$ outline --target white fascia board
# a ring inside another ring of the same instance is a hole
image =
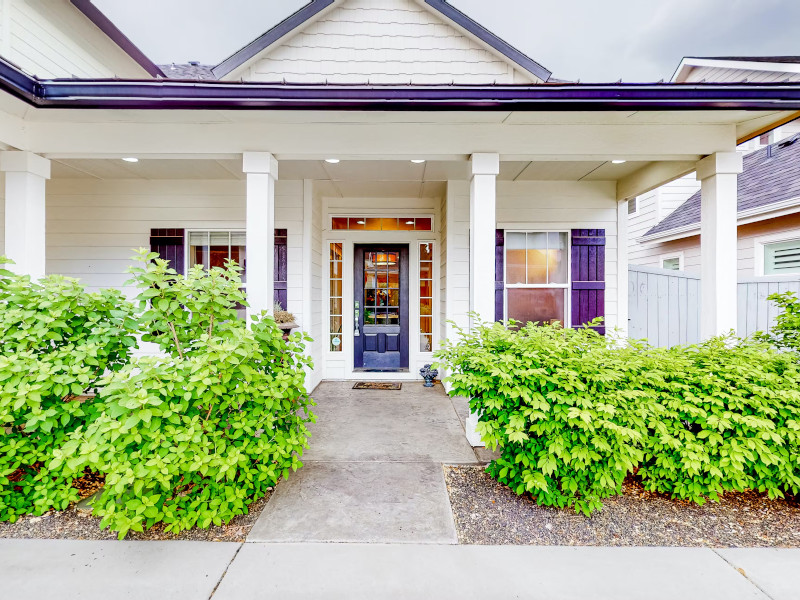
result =
[[[783,216],[800,213],[800,198],[793,198],[759,207],[738,212],[737,217],[737,226],[745,225]],[[643,236],[637,240],[641,243],[655,242],[662,243],[687,238],[700,234],[700,225],[695,223],[660,233]]]
[[[705,67],[723,69],[760,71],[790,73],[800,73],[800,64],[790,63],[725,60],[694,58],[683,58],[680,64],[671,78],[671,82],[675,83],[683,78],[692,68]]]

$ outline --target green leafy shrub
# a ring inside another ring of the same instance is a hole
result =
[[[254,321],[250,327],[236,317],[236,305],[243,301],[238,267],[230,263],[226,269],[192,269],[185,278],[168,269],[167,263],[141,250],[142,267],[134,268],[134,280],[141,291],[142,324],[148,339],[157,342],[168,356],[140,358],[103,380],[105,404],[103,413],[84,430],[77,433],[53,462],[58,464],[74,452],[87,458],[85,465],[106,474],[106,490],[94,504],[94,512],[103,518],[101,525],[119,532],[120,539],[130,530],[140,531],[162,521],[170,532],[228,522],[236,515],[246,513],[248,504],[261,496],[282,477],[301,466],[299,456],[307,445],[306,423],[313,419],[310,400],[304,389],[304,337],[297,333],[284,342],[281,331],[269,316]]]
[[[643,459],[643,438],[646,434],[646,404],[640,402],[641,392],[634,389],[629,379],[635,371],[630,361],[636,357],[635,351],[611,349],[604,338],[591,329],[564,329],[559,326],[537,326],[530,324],[515,331],[498,324],[480,326],[469,332],[460,331],[459,341],[445,343],[436,357],[451,373],[447,379],[454,395],[470,397],[470,410],[481,414],[477,428],[487,447],[501,449],[501,457],[490,464],[488,471],[496,479],[521,494],[527,492],[541,505],[574,508],[587,514],[601,507],[601,500],[619,492],[623,480]]]
[[[88,294],[76,280],[54,275],[33,283],[28,276],[20,276],[0,268],[0,429],[0,520],[16,520],[19,515],[29,513],[40,515],[52,508],[62,509],[79,498],[72,482],[80,473],[59,465],[48,465],[53,453],[62,451],[69,435],[96,418],[102,397],[82,397],[95,387],[105,372],[120,369],[128,360],[130,349],[135,346],[134,306],[117,291],[106,290]],[[80,459],[70,457],[71,464],[77,465]],[[0,266],[8,260],[0,259]]]
[[[649,422],[650,433],[646,439],[646,457],[639,472],[646,488],[703,504],[706,498],[716,499],[726,491],[755,490],[768,493],[770,499],[800,492],[800,371],[793,355],[777,352],[764,345],[718,337],[696,347],[651,350],[646,382],[643,386],[655,401],[652,405],[653,415]]]
[[[516,331],[497,324],[479,326],[453,343],[446,343],[436,357],[451,373],[447,379],[454,395],[469,397],[471,410],[480,414],[478,430],[488,447],[499,447],[502,455],[487,468],[491,475],[520,494],[527,492],[541,505],[572,507],[587,514],[602,507],[602,499],[618,493],[626,474],[637,473],[647,488],[701,503],[728,490],[759,490],[775,497],[800,491],[800,373],[793,357],[753,342],[724,337],[697,346],[667,349],[650,347],[645,343],[607,339],[588,328],[573,330],[530,324]]]
[[[779,348],[796,352],[800,352],[800,301],[792,291],[768,296],[768,300],[776,304],[781,310],[780,314],[776,317],[774,325],[770,331],[758,334],[758,338]]]

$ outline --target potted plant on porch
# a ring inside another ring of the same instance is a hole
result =
[[[278,326],[283,332],[284,339],[287,339],[293,329],[298,327],[293,314],[283,309],[283,308],[279,302],[275,302],[274,307],[274,319]]]

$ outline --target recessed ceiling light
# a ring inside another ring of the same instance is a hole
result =
[[[340,159],[334,158],[327,158],[329,159],[325,159],[325,162],[332,164],[338,164],[340,161]]]
[[[122,160],[126,162],[132,163],[136,163],[139,162],[139,159],[135,157],[123,157]]]
[[[620,159],[611,160],[612,164],[622,164],[626,163],[626,160]]]
[[[404,223],[407,225],[414,225],[415,223],[415,221],[413,220],[409,220]]]
[[[358,219],[357,224],[361,225],[365,225],[366,223],[366,221],[364,220],[359,220]]]
[[[424,159],[412,159],[411,162],[415,164],[421,164],[426,162],[426,160]]]

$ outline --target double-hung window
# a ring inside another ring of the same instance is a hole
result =
[[[241,275],[243,284],[242,289],[246,291],[246,239],[244,231],[190,231],[188,235],[189,250],[188,255],[188,264],[190,268],[197,265],[201,265],[206,269],[217,267],[224,267],[227,259],[233,260],[242,268]],[[237,311],[242,319],[246,315],[244,306],[238,306]]]
[[[557,322],[568,323],[569,259],[569,247],[568,234],[564,232],[524,232],[506,231],[505,244],[505,287],[506,317],[523,323],[532,322],[547,324]]]

